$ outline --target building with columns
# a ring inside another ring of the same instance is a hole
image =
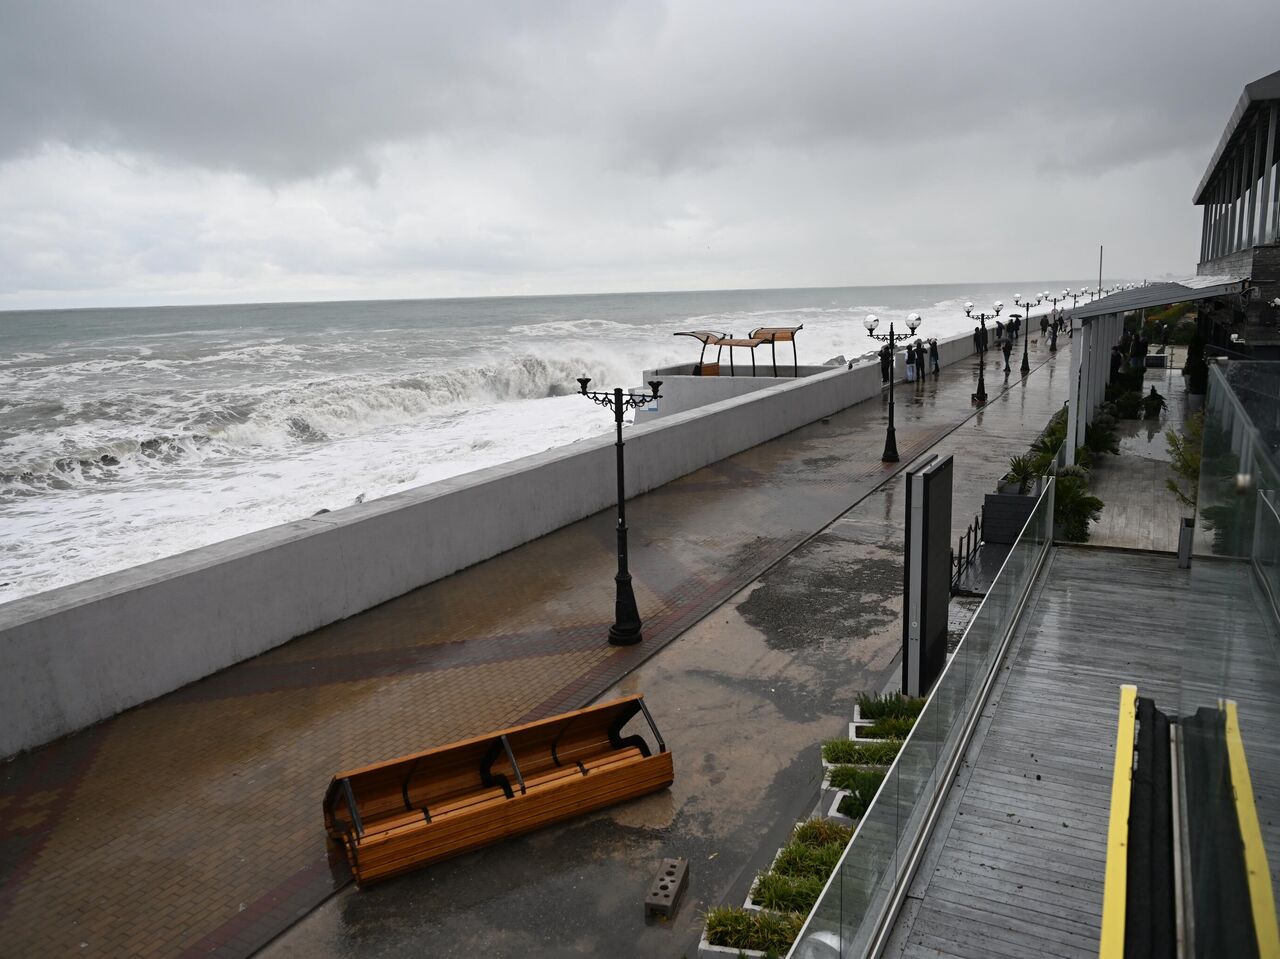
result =
[[[1269,305],[1280,295],[1280,70],[1246,85],[1197,188],[1193,202],[1203,208],[1200,255],[1197,271],[1198,275],[1229,275],[1247,278],[1256,291],[1244,306],[1243,315],[1230,320],[1234,328],[1211,331],[1210,341],[1226,348],[1232,331],[1250,347],[1280,347],[1280,308]]]
[[[1073,384],[1069,406],[1068,461],[1073,460],[1075,447],[1083,444],[1086,426],[1103,400],[1111,348],[1120,338],[1126,313],[1193,301],[1197,303],[1197,324],[1209,352],[1238,359],[1280,359],[1280,70],[1246,85],[1192,199],[1203,208],[1200,255],[1195,275],[1177,281],[1147,284],[1103,297],[1077,309],[1072,320],[1078,330],[1073,345]]]

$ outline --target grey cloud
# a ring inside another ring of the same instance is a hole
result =
[[[1227,0],[1214,11],[1217,20],[1252,24],[1237,34],[1204,30],[1205,9],[1186,0],[1117,4],[1104,0],[1055,5],[999,0],[978,5],[944,0],[777,3],[540,2],[536,3],[150,3],[6,3],[0,9],[0,158],[58,142],[84,148],[146,153],[172,162],[239,171],[277,183],[347,167],[376,171],[373,153],[380,145],[419,138],[468,139],[513,152],[540,137],[585,138],[617,165],[652,176],[714,167],[758,145],[808,150],[836,140],[936,148],[949,138],[973,136],[1041,153],[1056,170],[1085,174],[1213,141],[1243,82],[1272,69],[1280,6],[1256,0]]]

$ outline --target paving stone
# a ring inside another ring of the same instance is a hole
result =
[[[696,472],[628,503],[632,572],[645,625],[644,643],[617,649],[605,641],[613,610],[614,516],[607,511],[279,648],[0,767],[0,941],[16,955],[247,955],[349,880],[326,851],[319,804],[331,773],[579,706],[606,689],[931,448],[955,442],[957,426],[984,462],[1025,448],[1024,422],[1039,426],[1062,401],[1069,353],[1063,349],[1047,368],[1008,381],[1013,399],[1000,403],[1001,376],[987,377],[992,402],[975,416],[968,403],[975,374],[965,365],[949,368],[940,379],[898,392],[898,466],[881,464],[885,404],[872,400]],[[891,502],[895,483],[867,502]]]

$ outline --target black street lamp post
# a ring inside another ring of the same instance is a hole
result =
[[[577,380],[580,385],[580,392],[598,405],[610,408],[614,413],[616,432],[617,510],[617,536],[618,566],[615,578],[616,586],[615,621],[609,630],[608,641],[614,645],[633,645],[642,640],[642,624],[635,598],[628,566],[627,527],[625,519],[623,416],[625,411],[643,406],[660,397],[661,381],[649,381],[651,394],[625,394],[620,387],[608,392],[588,391],[590,378],[582,377]]]
[[[1030,309],[1041,302],[1046,298],[1046,294],[1037,294],[1034,305],[1029,299],[1023,301],[1020,294],[1015,294],[1015,305],[1023,306],[1024,312],[1023,323],[1026,327],[1021,332],[1024,348],[1020,371],[1024,376],[1030,372],[1030,366],[1027,349],[1030,327]]]
[[[910,339],[915,333],[921,322],[921,316],[916,313],[910,313],[907,319],[909,334],[895,335],[892,319],[887,334],[878,334],[874,332],[880,320],[873,314],[865,317],[864,324],[870,338],[890,344],[889,399],[888,422],[884,451],[882,455],[882,462],[899,462],[899,456],[896,444],[896,434],[894,422],[894,368],[896,360],[895,351],[896,343]]]
[[[968,302],[965,307],[965,313],[967,317],[979,319],[981,327],[981,340],[985,345],[986,335],[986,320],[997,318],[1003,308],[1003,303],[997,301],[993,307],[993,314],[980,313],[975,317],[972,313],[975,304]],[[971,400],[978,405],[984,405],[988,398],[985,389],[985,380],[984,375],[986,346],[980,351],[979,374],[977,392],[972,395]]]

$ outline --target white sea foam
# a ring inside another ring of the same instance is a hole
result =
[[[765,291],[772,305],[756,307],[753,294],[691,295],[687,307],[678,295],[606,297],[585,311],[581,299],[363,304],[353,319],[343,304],[290,304],[237,317],[232,306],[171,317],[157,311],[127,311],[96,328],[77,314],[74,336],[44,334],[47,316],[34,316],[27,340],[8,338],[0,371],[0,602],[208,544],[219,540],[368,500],[607,432],[612,421],[573,393],[579,375],[602,387],[639,385],[641,371],[696,358],[699,344],[671,334],[697,328],[724,329],[743,336],[756,326],[805,325],[796,345],[803,365],[875,351],[861,324],[868,311],[901,321],[909,308],[924,314],[920,336],[944,337],[971,330],[962,302],[980,297],[967,290],[928,303],[901,287],[868,292]],[[778,362],[790,361],[791,349],[779,347]]]

